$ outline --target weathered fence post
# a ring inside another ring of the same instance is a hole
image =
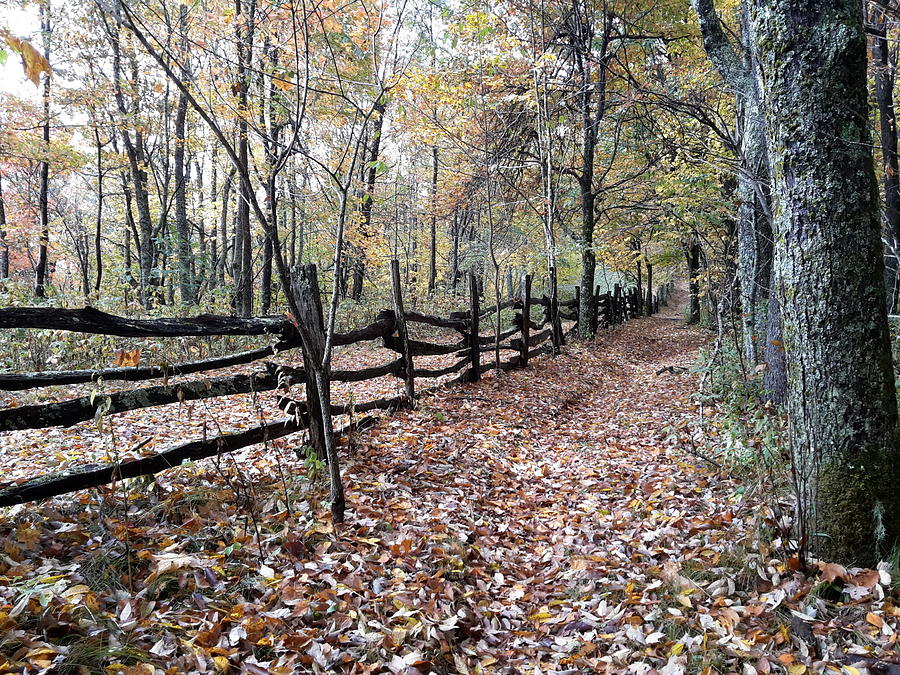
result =
[[[391,259],[390,266],[394,314],[404,363],[404,373],[408,403],[412,407],[415,402],[414,364],[410,348],[408,331],[402,297],[399,263],[398,259]]]
[[[574,307],[575,311],[575,323],[574,330],[578,333],[580,326],[580,314],[581,292],[581,286],[575,286],[575,303]]]
[[[653,313],[653,264],[647,261],[646,266],[647,273],[646,297],[643,314],[650,317]]]
[[[524,368],[528,363],[530,346],[531,300],[532,275],[528,274],[524,274],[522,278],[522,324],[521,328],[523,345],[521,355],[521,364]]]
[[[613,324],[617,325],[622,323],[623,316],[621,304],[621,285],[617,282],[614,287],[612,302],[612,308]]]
[[[595,300],[594,305],[594,309],[593,324],[598,331],[601,327],[600,318],[600,310],[601,300],[600,285],[596,285],[594,296]]]
[[[312,409],[318,408],[317,413],[321,426],[322,440],[329,469],[331,510],[334,522],[344,522],[345,498],[341,480],[339,460],[335,445],[332,423],[330,401],[330,376],[328,362],[325,358],[326,339],[322,306],[315,264],[306,264],[299,267],[299,274],[295,280],[295,291],[298,311],[297,328],[301,336],[305,369],[308,375],[307,384],[311,373],[315,391],[311,393],[307,387],[307,404],[309,409],[311,428],[315,414]]]
[[[477,279],[474,271],[470,271],[469,276],[470,303],[471,321],[469,340],[471,367],[467,380],[473,382],[480,380],[480,355],[479,332],[479,315],[480,311],[479,300],[479,291]]]
[[[561,354],[561,347],[563,343],[561,325],[559,314],[559,307],[556,266],[552,266],[549,271],[550,279],[550,319],[552,343],[552,351],[554,356]]]

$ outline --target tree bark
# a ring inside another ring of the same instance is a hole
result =
[[[897,304],[898,284],[900,233],[900,162],[898,156],[897,120],[893,92],[895,78],[890,56],[886,22],[883,10],[873,3],[871,20],[872,46],[872,66],[874,71],[875,95],[879,115],[881,148],[883,167],[882,175],[885,211],[884,215],[885,267],[886,305],[888,313],[893,313]]]
[[[770,157],[774,173],[773,199],[776,217],[776,258],[789,386],[788,408],[801,533],[817,557],[846,564],[873,565],[900,541],[900,461],[897,444],[897,408],[886,314],[877,188],[873,170],[866,87],[866,38],[858,0],[756,0],[753,19],[754,40],[763,75]]]

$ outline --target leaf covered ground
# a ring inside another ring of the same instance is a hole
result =
[[[349,508],[345,525],[330,523],[323,467],[290,438],[130,483],[10,509],[0,514],[0,672],[219,673],[347,672],[352,673],[735,673],[890,672],[898,623],[889,569],[858,570],[823,564],[813,572],[798,571],[785,540],[790,509],[777,499],[695,456],[696,376],[687,372],[707,337],[669,313],[604,332],[594,343],[570,345],[558,359],[541,358],[526,369],[445,390],[343,442],[342,453]],[[221,409],[217,422],[238,427],[259,415],[245,401],[237,421],[225,419],[236,406]],[[65,459],[66,445],[53,435],[34,444],[33,452],[54,453]],[[5,455],[7,473],[21,469],[26,453]],[[153,432],[171,443],[182,440],[155,421]],[[185,408],[170,405],[168,415],[185,415]]]

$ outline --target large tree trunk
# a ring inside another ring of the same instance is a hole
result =
[[[897,544],[900,534],[900,462],[897,445],[897,413],[885,303],[877,190],[873,169],[866,86],[866,38],[858,0],[757,0],[753,21],[754,37],[762,70],[768,127],[769,154],[774,172],[776,255],[789,386],[788,403],[792,448],[799,497],[801,533],[817,557],[844,563],[874,564]]]

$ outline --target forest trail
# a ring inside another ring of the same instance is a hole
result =
[[[734,566],[753,565],[755,553],[733,551],[750,531],[759,507],[738,496],[738,484],[683,450],[684,424],[695,418],[696,375],[688,372],[707,336],[682,323],[677,296],[669,311],[600,333],[595,342],[570,344],[559,358],[538,358],[528,368],[441,390],[412,409],[382,418],[343,449],[348,522],[335,526],[329,521],[324,481],[309,474],[316,466],[296,461],[290,440],[169,471],[145,482],[9,510],[0,530],[6,542],[0,566],[0,622],[8,632],[0,647],[0,665],[84,665],[113,672],[150,673],[148,664],[175,672],[525,673],[546,672],[703,672],[707,666],[737,670],[741,662],[763,663],[774,650],[792,646],[755,587],[743,590]],[[109,670],[116,662],[145,670]]]

